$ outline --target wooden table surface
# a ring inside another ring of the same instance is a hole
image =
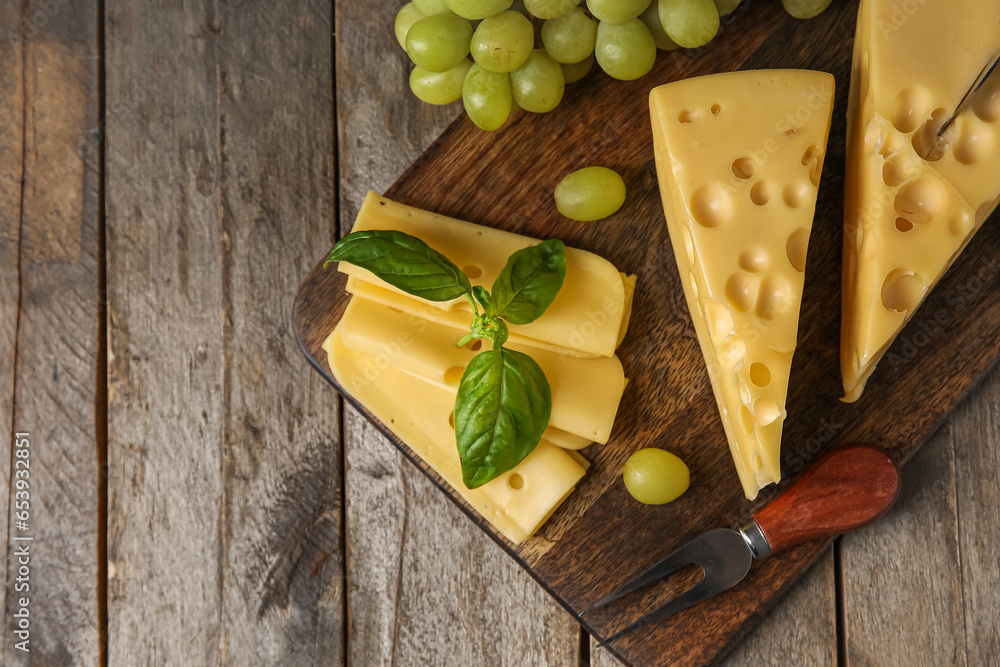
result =
[[[270,3],[257,0],[134,2],[83,0],[0,0],[0,429],[11,434],[0,472],[9,485],[0,526],[7,540],[6,595],[0,665],[495,665],[608,666],[614,664],[542,590],[308,367],[290,332],[292,302],[298,283],[339,234],[349,229],[366,190],[384,191],[461,110],[421,105],[407,91],[407,60],[393,38],[392,19],[400,1]],[[904,469],[904,493],[896,509],[878,524],[841,539],[725,662],[727,666],[812,665],[988,666],[1000,659],[1000,374],[993,372]]]

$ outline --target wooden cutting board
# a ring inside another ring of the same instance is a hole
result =
[[[583,452],[593,464],[582,483],[536,536],[516,549],[502,539],[434,473],[349,396],[345,396],[572,613],[576,613],[658,561],[695,535],[715,527],[738,527],[804,471],[808,464],[833,445],[860,440],[880,444],[901,464],[927,439],[947,413],[996,361],[1000,351],[1000,233],[995,215],[928,299],[883,360],[859,403],[840,403],[839,342],[842,204],[847,96],[857,2],[838,2],[818,18],[801,22],[786,15],[777,0],[751,0],[726,19],[721,34],[707,49],[661,53],[653,72],[636,82],[617,82],[597,73],[569,90],[558,110],[545,116],[522,113],[496,133],[481,132],[463,115],[385,194],[391,199],[443,214],[540,238],[562,238],[566,244],[598,253],[638,278],[631,327],[619,354],[629,379],[611,441]],[[671,80],[729,70],[790,67],[831,71],[837,78],[837,101],[809,253],[797,351],[792,370],[782,450],[783,484],[764,490],[753,504],[745,499],[737,478],[677,274],[656,183],[647,99],[650,88]],[[756,565],[739,587],[625,638],[609,648],[632,665],[705,665],[723,656],[828,546],[824,542],[807,544]],[[302,348],[314,367],[335,386],[321,344],[339,319],[347,300],[344,276],[320,262],[302,284],[296,302],[294,327]],[[554,186],[568,171],[594,164],[612,167],[624,176],[629,194],[624,208],[611,219],[583,225],[560,217],[551,198]],[[678,501],[666,506],[648,507],[631,500],[619,478],[625,461],[634,450],[657,445],[681,455],[692,471],[692,488]],[[588,616],[583,624],[596,638],[608,637],[674,591],[663,585],[638,598]]]

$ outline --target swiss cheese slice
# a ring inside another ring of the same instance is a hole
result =
[[[879,360],[929,292],[995,208],[1000,194],[1000,74],[995,74],[947,130],[944,143],[927,159],[938,131],[1000,46],[1000,4],[994,0],[927,0],[909,5],[892,0],[861,0],[859,11],[848,115],[847,169],[845,203],[841,366],[846,402],[858,399]]]
[[[612,356],[624,333],[630,306],[624,278],[610,262],[590,252],[567,247],[565,251],[567,269],[563,287],[541,318],[525,325],[510,325],[511,336],[537,341],[553,349],[585,356]],[[512,253],[538,243],[536,239],[447,217],[391,201],[374,193],[369,193],[361,207],[352,231],[397,230],[417,237],[447,257],[468,275],[472,284],[490,288]],[[393,306],[423,316],[434,310],[444,314],[438,317],[444,323],[467,330],[472,318],[470,303],[464,297],[445,302],[432,302],[408,295],[376,277],[367,270],[342,261],[338,266],[340,271],[355,279],[354,293],[384,303],[389,300],[356,283],[364,283],[399,297]]]
[[[449,419],[454,405],[455,395],[434,384],[388,365],[380,365],[372,358],[346,348],[336,329],[324,343],[330,367],[338,383],[364,406],[449,484],[507,539],[516,544],[526,540],[549,518],[584,475],[584,469],[574,458],[578,452],[568,453],[544,440],[512,470],[476,489],[467,489],[463,483],[459,456],[455,444],[455,435]]]
[[[347,348],[365,355],[381,365],[390,365],[421,377],[454,395],[467,365],[489,343],[478,339],[463,347],[455,346],[462,332],[355,296],[351,299],[338,325],[338,332]],[[604,444],[608,440],[625,384],[625,379],[621,364],[616,356],[583,359],[530,348],[508,340],[507,347],[528,354],[539,364],[551,388],[552,406],[549,425],[585,439]]]
[[[690,79],[653,88],[650,99],[657,173],[670,237],[689,309],[706,362],[733,459],[747,498],[754,499],[761,487],[780,480],[779,450],[790,366],[796,341],[807,249],[832,112],[835,79],[827,73],[794,70],[740,71]]]

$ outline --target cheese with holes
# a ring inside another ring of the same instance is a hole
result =
[[[779,452],[791,358],[795,349],[807,249],[832,113],[835,80],[827,73],[793,70],[740,71],[690,79],[660,86],[651,91],[650,102],[657,172],[666,220],[688,306],[706,363],[737,472],[747,497],[753,500],[761,487],[780,480]]]
[[[527,325],[510,325],[511,338],[531,339],[558,351],[585,356],[612,356],[624,334],[631,301],[626,295],[626,280],[610,262],[590,252],[567,247],[565,251],[567,271],[563,287],[542,317]],[[360,210],[352,231],[379,230],[397,230],[417,237],[447,257],[468,275],[473,285],[482,285],[489,289],[513,252],[538,243],[536,239],[447,217],[391,201],[374,193],[369,193]],[[465,297],[445,302],[432,302],[408,295],[357,266],[342,261],[337,267],[353,279],[352,293],[423,316],[433,316],[433,310],[443,323],[467,331],[472,318],[471,306]],[[381,289],[382,295],[366,289],[367,284]],[[399,297],[389,304],[385,291]]]
[[[845,201],[841,367],[846,401],[857,400],[881,357],[929,292],[996,207],[1000,193],[1000,73],[995,74],[946,131],[943,143],[934,148],[937,133],[1000,46],[1000,4],[993,0],[928,0],[910,5],[892,0],[862,0],[859,11],[848,115],[847,171]]]
[[[456,448],[454,431],[449,421],[455,399],[454,394],[435,384],[347,348],[336,329],[323,345],[336,381],[412,450],[506,538],[516,544],[530,537],[555,511],[584,475],[584,468],[575,458],[578,452],[569,453],[543,440],[518,466],[479,488],[470,490],[463,485],[459,456]]]
[[[455,346],[461,333],[450,328],[355,296],[350,301],[338,326],[340,336],[347,348],[425,379],[454,395],[467,365],[484,347],[489,350],[491,343],[478,339],[463,347]],[[505,347],[528,354],[539,364],[551,388],[552,406],[549,425],[577,436],[601,443],[608,441],[625,384],[625,379],[621,364],[616,356],[581,359],[508,342]]]

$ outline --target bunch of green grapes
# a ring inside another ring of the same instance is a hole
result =
[[[527,0],[413,0],[397,11],[394,34],[415,65],[409,77],[410,88],[420,100],[433,104],[446,104],[462,99],[469,116],[480,128],[491,131],[502,126],[512,111],[518,108],[542,114],[559,105],[566,85],[586,77],[596,64],[609,75],[620,80],[638,79],[652,69],[657,50],[703,47],[719,32],[720,18],[734,11],[741,0]],[[832,0],[781,0],[788,12],[798,18],[808,18],[822,12]]]

